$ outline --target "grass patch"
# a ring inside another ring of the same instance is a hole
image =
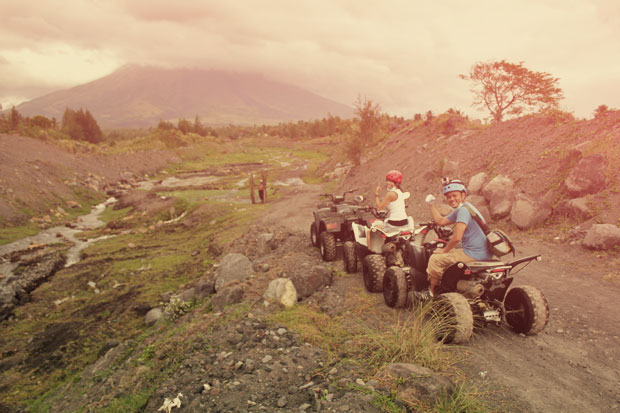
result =
[[[454,354],[436,339],[437,333],[442,327],[436,323],[424,322],[430,309],[428,306],[409,312],[395,312],[386,319],[374,323],[365,318],[349,315],[336,317],[332,317],[312,307],[305,305],[299,305],[292,308],[283,310],[275,314],[271,320],[300,333],[305,340],[326,350],[334,357],[346,356],[359,362],[361,369],[360,374],[372,375],[382,366],[389,363],[404,362],[419,364],[437,371],[445,371],[456,362]],[[370,308],[360,304],[358,308]]]
[[[4,245],[18,240],[26,237],[35,235],[39,233],[40,229],[35,223],[31,223],[19,226],[0,228],[0,245]]]

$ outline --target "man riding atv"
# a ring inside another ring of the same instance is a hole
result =
[[[453,264],[459,262],[465,263],[475,261],[481,261],[490,260],[494,255],[489,249],[485,234],[471,214],[472,210],[480,216],[479,211],[470,203],[466,201],[467,190],[463,182],[457,179],[450,180],[444,177],[442,192],[448,204],[453,210],[448,216],[442,216],[434,204],[435,198],[432,194],[428,195],[425,200],[429,207],[433,221],[440,226],[450,225],[454,224],[453,233],[445,247],[436,249],[429,259],[427,270],[430,283],[430,289],[414,293],[416,299],[426,301],[434,297],[436,293],[436,288],[440,283],[444,271]],[[455,248],[460,241],[463,248]]]

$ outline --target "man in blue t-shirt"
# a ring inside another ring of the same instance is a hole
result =
[[[444,182],[443,193],[448,204],[454,210],[444,218],[433,204],[435,198],[432,194],[426,197],[434,223],[443,226],[455,224],[453,230],[453,234],[445,247],[436,249],[430,258],[427,269],[430,285],[430,290],[413,293],[417,299],[426,300],[435,296],[435,289],[440,282],[444,272],[448,267],[457,262],[469,262],[479,260],[490,260],[493,255],[488,248],[486,236],[467,208],[463,207],[467,192],[465,186],[460,180],[456,179]],[[467,203],[468,207],[482,217],[478,210],[472,204]],[[454,248],[460,241],[463,248]]]

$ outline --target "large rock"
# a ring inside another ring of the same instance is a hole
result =
[[[284,278],[279,278],[271,281],[264,295],[265,300],[268,302],[275,302],[281,304],[286,307],[292,307],[297,301],[297,292],[291,280]]]
[[[147,312],[146,316],[145,314],[144,322],[146,326],[150,326],[153,325],[162,319],[164,314],[162,309],[158,307],[159,308],[154,308]]]
[[[588,232],[582,244],[587,248],[592,249],[597,249],[610,250],[620,246],[620,228],[612,224],[594,224]]]
[[[499,220],[505,218],[509,216],[511,212],[514,199],[514,193],[508,193],[504,194],[496,194],[490,199],[489,206],[489,214],[493,220]]]
[[[251,261],[244,255],[237,253],[232,253],[225,256],[222,260],[218,269],[215,284],[215,291],[219,291],[226,284],[233,281],[243,281],[252,277],[255,275]]]
[[[453,382],[446,377],[435,374],[432,370],[415,364],[405,363],[395,363],[386,365],[380,369],[376,376],[380,381],[392,379],[398,383],[397,398],[401,400],[420,400],[431,405],[441,397],[450,397],[454,392],[456,388]]]
[[[528,229],[545,222],[552,212],[551,208],[545,201],[538,201],[524,194],[519,194],[516,199],[512,207],[510,216],[513,223],[521,229]]]
[[[225,286],[215,294],[211,300],[211,305],[215,310],[220,311],[225,307],[229,305],[237,303],[241,301],[243,296],[243,287],[238,284],[230,284]]]
[[[504,175],[498,175],[482,187],[482,194],[489,203],[497,195],[503,195],[511,193],[514,193],[514,181],[510,178]]]
[[[513,180],[506,176],[502,175],[498,175],[482,187],[482,194],[489,204],[489,212],[493,220],[502,219],[510,215],[514,198],[515,200],[514,184]]]
[[[290,278],[297,292],[297,295],[300,300],[308,297],[318,290],[333,283],[333,275],[330,269],[324,266],[314,266],[311,272],[307,273],[299,273],[294,275]]]
[[[608,163],[607,158],[600,154],[583,157],[572,170],[564,182],[565,187],[568,193],[574,198],[583,196],[587,194],[592,194],[600,192],[606,185],[605,173],[607,168]]]
[[[468,195],[476,195],[481,193],[483,186],[487,183],[488,177],[485,172],[481,172],[473,176],[472,176],[467,187]]]
[[[594,215],[587,203],[587,198],[583,197],[566,200],[563,201],[556,207],[555,212],[558,215],[562,215],[581,220],[586,220],[590,218]]]
[[[259,257],[269,254],[273,248],[273,241],[274,237],[273,234],[267,233],[265,234],[261,234],[257,239],[257,243],[256,252]]]

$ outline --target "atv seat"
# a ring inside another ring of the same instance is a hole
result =
[[[497,260],[490,260],[488,261],[474,261],[466,263],[467,267],[468,267],[473,270],[477,269],[481,269],[497,267],[505,264],[504,263],[504,262]]]

